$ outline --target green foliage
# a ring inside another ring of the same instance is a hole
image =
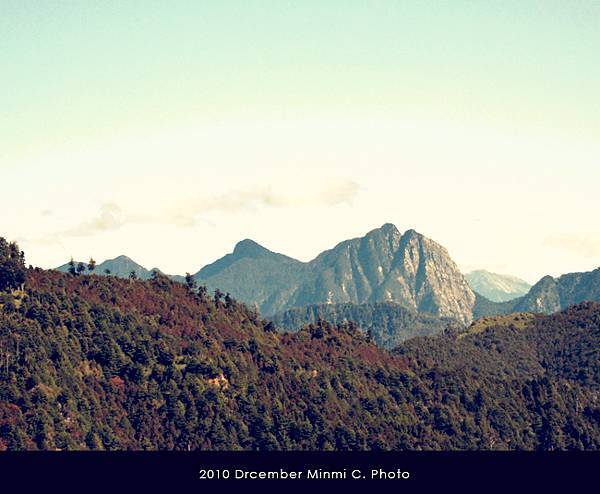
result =
[[[10,243],[0,236],[0,291],[14,290],[20,287],[24,283],[26,270],[25,267],[24,254],[14,242]]]
[[[77,267],[75,262],[72,256],[68,264],[68,273],[73,276],[77,275]]]
[[[279,334],[253,311],[220,291],[211,299],[203,289],[199,294],[158,274],[148,281],[97,276],[81,277],[35,269],[27,271],[26,290],[18,308],[0,312],[0,449],[268,450],[463,449],[599,449],[600,443],[598,396],[599,383],[600,304],[582,304],[556,316],[532,316],[525,328],[492,325],[479,332],[410,339],[391,353],[377,347],[352,323],[331,324],[320,319],[293,334]]]
[[[189,290],[194,292],[197,288],[197,283],[194,277],[188,272],[185,276],[185,283]]]
[[[324,319],[339,324],[349,321],[355,322],[360,328],[368,333],[379,346],[390,349],[395,347],[403,341],[416,336],[428,336],[442,333],[448,326],[458,324],[452,319],[439,317],[412,309],[393,302],[376,302],[360,304],[347,303],[333,304],[320,304],[294,308],[288,310],[271,318],[275,325],[289,331],[296,331],[307,324],[314,323],[319,319]]]

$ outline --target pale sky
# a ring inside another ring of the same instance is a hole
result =
[[[169,273],[192,272],[230,251],[238,240],[249,237],[274,250],[306,261],[340,241],[392,222],[402,231],[413,228],[445,246],[463,271],[482,269],[517,275],[533,283],[543,275],[595,269],[600,263],[600,2],[596,1],[289,1],[106,1],[100,2],[5,0],[0,1],[0,235],[20,242],[29,263],[50,269],[73,258],[104,260],[124,253],[149,268],[156,266]]]

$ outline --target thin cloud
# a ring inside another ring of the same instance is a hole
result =
[[[127,223],[128,219],[119,206],[113,203],[107,203],[102,206],[99,215],[83,222],[75,227],[62,231],[58,235],[62,237],[84,237],[107,231],[117,230]]]
[[[200,214],[212,212],[228,212],[235,213],[265,207],[279,208],[313,206],[334,206],[340,204],[350,204],[358,192],[359,186],[355,182],[342,180],[344,181],[329,182],[314,191],[310,190],[304,191],[300,194],[290,192],[271,185],[244,189],[233,191],[217,196],[191,199],[177,205],[172,211],[172,219],[178,221],[189,220]]]
[[[595,258],[600,257],[600,239],[587,236],[581,236],[574,234],[556,234],[547,237],[544,241],[544,245],[552,247],[559,248],[570,251],[587,258]]]
[[[46,236],[29,240],[38,243],[55,243],[60,239],[92,236],[96,234],[117,230],[128,224],[153,223],[175,225],[181,227],[192,227],[197,225],[201,215],[211,213],[236,213],[263,208],[287,208],[311,206],[333,206],[343,204],[350,204],[358,192],[359,186],[354,182],[345,180],[329,181],[316,190],[304,188],[301,194],[295,194],[273,186],[259,186],[235,190],[220,195],[192,198],[173,202],[161,211],[156,213],[136,213],[126,211],[114,202],[102,205],[98,214],[71,228]]]

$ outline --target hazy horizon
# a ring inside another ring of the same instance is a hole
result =
[[[219,257],[211,260],[199,266],[179,272],[167,272],[158,265],[140,265],[148,270],[157,269],[169,275],[184,275],[188,272],[194,274],[204,267],[218,260],[222,257],[233,252],[238,243],[246,240],[250,240],[275,253],[282,254],[295,259],[299,261],[307,263],[317,258],[323,251],[320,251],[309,257],[301,259],[290,256],[285,251],[275,251],[252,238],[242,238],[235,242],[230,248],[225,250]],[[529,280],[523,279],[509,272],[496,272],[487,270],[483,268],[474,268],[470,270],[463,269],[459,267],[464,275],[479,271],[484,271],[492,274],[504,276],[510,276],[533,285],[539,281],[539,278],[534,280]],[[103,258],[93,258],[97,264],[107,261],[111,261],[121,256],[125,256],[134,262],[139,263],[136,257],[130,253],[123,252],[113,257]],[[362,237],[370,232],[366,231],[362,236],[342,239],[323,250],[332,250],[339,244],[352,239]],[[61,262],[60,265],[43,267],[46,269],[55,269],[64,266],[68,264],[68,258],[65,262]],[[73,258],[76,263],[82,262],[87,263],[89,258]],[[591,267],[585,271],[593,271],[596,267]],[[556,277],[567,273],[555,273]],[[400,231],[402,235],[406,231]],[[381,226],[376,228],[378,230]]]
[[[71,258],[107,260],[123,253],[143,265],[175,274],[196,270],[231,251],[237,241],[249,237],[269,249],[305,261],[345,239],[361,236],[389,221],[403,231],[412,228],[446,247],[463,272],[480,269],[517,276],[533,284],[544,275],[591,270],[600,265],[600,232],[595,228],[600,210],[600,66],[598,60],[600,2],[512,1],[427,3],[386,1],[358,2],[225,1],[205,3],[109,1],[98,4],[6,0],[0,7],[0,62],[4,68],[0,88],[0,169],[2,177],[0,236],[19,241],[29,264],[54,269]]]

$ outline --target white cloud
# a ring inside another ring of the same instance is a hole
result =
[[[115,230],[121,228],[127,221],[127,215],[123,213],[120,207],[113,203],[108,203],[101,206],[99,214],[95,217],[84,221],[75,227],[62,231],[56,235],[60,237],[84,237],[96,234],[101,232]]]
[[[544,245],[567,250],[573,252],[578,255],[588,258],[595,258],[600,257],[600,238],[589,236],[585,236],[573,234],[563,234],[565,233],[551,235],[545,238]]]
[[[326,182],[312,189],[301,187],[299,192],[292,192],[284,188],[271,185],[257,186],[234,190],[218,195],[199,197],[189,197],[183,200],[164,200],[155,211],[138,212],[127,210],[113,202],[103,204],[97,215],[82,221],[73,227],[34,239],[29,239],[30,242],[42,244],[56,243],[63,239],[79,237],[87,237],[106,232],[114,231],[131,224],[151,223],[189,227],[196,226],[201,215],[211,213],[236,213],[255,210],[262,208],[298,208],[308,206],[331,206],[351,203],[360,189],[357,183],[347,180],[339,179]]]

